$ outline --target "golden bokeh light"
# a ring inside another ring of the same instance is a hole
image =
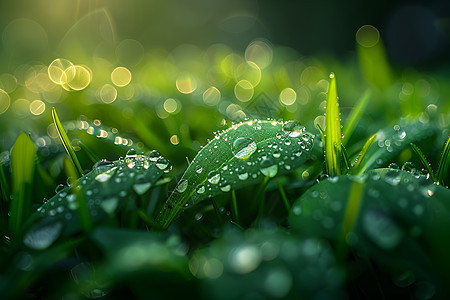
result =
[[[68,81],[67,84],[70,88],[71,89],[77,91],[85,89],[90,83],[92,79],[92,77],[91,73],[89,69],[83,66],[79,65],[75,65],[73,68],[75,73],[72,79],[73,80]],[[64,73],[68,72],[72,72],[72,68],[68,68]]]
[[[178,78],[177,78],[176,82],[176,86],[179,91],[184,94],[189,94],[193,92],[197,89],[197,83],[195,79],[188,75],[185,75]]]
[[[30,111],[33,115],[41,115],[45,110],[46,106],[44,102],[40,100],[35,100],[31,102],[29,107]]]
[[[364,47],[372,47],[376,45],[379,41],[380,37],[380,33],[379,32],[374,26],[370,25],[365,25],[360,28],[359,29],[356,34],[356,40],[358,44]]]
[[[167,111],[169,113],[174,113],[178,108],[178,104],[176,100],[172,98],[167,98],[169,99],[165,100],[164,105],[163,104],[165,111]]]
[[[117,67],[112,71],[111,75],[111,79],[112,83],[118,87],[124,87],[128,85],[131,82],[132,76],[131,72],[126,68],[124,67]]]
[[[262,40],[257,40],[250,43],[245,52],[245,60],[253,62],[261,69],[263,69],[270,65],[272,61],[273,55],[273,50],[271,46],[268,41]]]
[[[30,112],[29,109],[30,105],[30,101],[26,99],[22,98],[18,99],[16,99],[12,104],[12,111],[17,115],[21,117],[23,117],[28,116]]]
[[[170,139],[170,142],[174,145],[178,145],[179,143],[179,139],[177,135],[172,135]]]
[[[102,102],[109,104],[115,101],[117,97],[117,91],[113,86],[109,84],[104,84],[100,90],[100,91],[99,95]]]
[[[325,116],[321,115],[320,115],[316,117],[314,121],[314,126],[317,127],[319,125],[322,130],[325,130],[326,125],[325,120]]]
[[[7,73],[5,73],[0,75],[0,89],[1,89],[8,93],[12,93],[16,88],[18,83],[16,78],[14,75]]]
[[[246,102],[252,99],[252,98],[254,94],[254,88],[252,84],[247,80],[241,80],[235,85],[234,90],[235,95],[238,100],[242,102]]]
[[[1,114],[5,113],[8,109],[10,105],[10,96],[4,90],[0,89],[0,114]]]
[[[220,100],[221,96],[221,94],[219,90],[216,87],[212,86],[213,87],[209,87],[203,94],[203,100],[207,105],[214,106],[218,104]]]
[[[297,95],[295,91],[291,88],[286,88],[281,91],[279,98],[282,104],[290,106],[288,105],[290,105],[294,104],[297,98]]]
[[[66,84],[72,80],[75,76],[75,72],[76,72],[74,64],[70,61],[66,59],[61,58],[57,58],[49,65],[48,70],[48,75],[51,81],[52,81],[56,84],[63,85],[61,84]]]

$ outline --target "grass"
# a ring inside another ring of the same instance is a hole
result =
[[[391,94],[402,83],[388,64],[381,44],[372,49],[358,45],[361,71],[350,70],[353,64],[326,59],[311,61],[296,57],[295,65],[283,48],[272,47],[274,61],[264,68],[252,61],[246,62],[243,55],[224,48],[203,53],[208,64],[196,63],[187,76],[176,78],[184,67],[157,53],[148,53],[148,60],[133,69],[134,82],[127,87],[112,86],[119,97],[111,103],[105,103],[100,89],[107,83],[95,77],[85,90],[67,92],[65,102],[56,103],[52,113],[45,112],[34,134],[19,133],[11,149],[4,148],[0,173],[2,229],[0,268],[0,292],[11,298],[95,297],[101,295],[112,298],[135,297],[182,297],[206,299],[236,299],[257,296],[268,298],[360,298],[359,291],[377,290],[386,297],[416,297],[425,284],[436,298],[446,298],[450,293],[445,282],[448,241],[450,213],[448,178],[450,147],[448,120],[449,104],[440,99],[431,105],[426,97],[409,109]],[[339,76],[328,76],[325,65],[333,66]],[[433,80],[446,83],[447,78],[437,71]],[[400,169],[388,168],[391,163],[415,167]],[[166,67],[154,77],[156,63]],[[57,183],[67,183],[56,194],[53,190]],[[126,101],[126,94],[132,89],[136,94]],[[23,125],[33,127],[30,120],[24,120]],[[229,61],[241,63],[232,68]],[[443,99],[449,94],[442,88]],[[55,108],[64,118],[60,120]]]

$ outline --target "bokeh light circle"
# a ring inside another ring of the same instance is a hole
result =
[[[111,79],[112,83],[118,87],[124,87],[128,85],[131,82],[132,76],[131,72],[126,68],[124,67],[117,67],[112,71],[111,75]]]
[[[5,113],[8,109],[10,105],[10,96],[4,90],[0,89],[0,114],[1,114]]]
[[[379,41],[380,37],[380,33],[379,32],[374,26],[370,25],[365,25],[360,28],[359,29],[356,34],[356,40],[358,44],[362,46],[367,48],[375,46]]]

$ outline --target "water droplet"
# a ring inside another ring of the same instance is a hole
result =
[[[152,185],[150,182],[145,182],[147,183],[137,183],[133,185],[133,188],[135,192],[139,195],[142,195],[149,190]]]
[[[171,164],[167,159],[160,157],[156,162],[156,167],[162,170],[166,173],[170,171],[172,169],[172,165]]]
[[[177,192],[182,193],[187,190],[188,184],[188,180],[184,179],[181,179],[179,183],[176,188]]]
[[[281,156],[281,152],[279,150],[275,150],[272,155],[273,155],[274,158],[279,158]]]
[[[110,198],[105,200],[101,202],[100,206],[106,213],[110,214],[114,213],[114,212],[118,206],[119,202],[119,199],[116,197],[112,197]]]
[[[262,174],[269,177],[275,177],[278,171],[278,165],[273,162],[270,158],[268,158],[263,160],[262,160],[260,164],[260,169]]]
[[[238,178],[241,180],[245,180],[248,179],[248,174],[247,172],[243,172],[238,174]]]
[[[62,191],[65,187],[63,184],[58,184],[58,185],[55,189],[55,193],[58,193]]]
[[[293,213],[296,215],[300,215],[302,210],[300,206],[298,204],[296,207],[295,205],[292,209]]]
[[[248,158],[256,151],[257,147],[256,143],[250,138],[239,138],[234,141],[234,142],[232,146],[232,152],[236,158],[242,159],[246,159]]]
[[[220,188],[223,192],[227,192],[231,190],[231,186],[229,184],[221,187]]]
[[[335,76],[334,72],[331,72],[329,76],[330,79],[334,78]]]
[[[390,165],[389,163],[389,168],[392,169],[398,170],[399,168],[399,166],[395,163],[391,163]]]
[[[132,148],[126,152],[126,158],[135,158],[137,155],[137,151],[136,153],[135,149]]]
[[[196,213],[194,217],[196,221],[200,221],[203,217],[203,214],[199,212],[200,213]]]
[[[401,241],[403,237],[403,233],[396,223],[388,216],[380,212],[372,211],[368,211],[363,217],[363,227],[368,237],[376,244],[381,248],[387,249],[391,249],[396,247]]]
[[[59,236],[62,230],[63,226],[64,225],[60,222],[53,223],[44,225],[38,225],[32,228],[26,235],[23,240],[24,244],[30,248],[37,250],[42,250],[48,248]]]
[[[202,185],[198,187],[197,192],[199,194],[203,194],[205,191],[205,186]]]
[[[220,180],[220,173],[216,171],[211,171],[208,175],[208,182],[210,182],[212,184],[217,184]]]
[[[301,123],[297,122],[299,121],[293,120],[285,123],[282,128],[283,132],[291,137],[297,137],[301,135],[305,131],[305,127],[299,124]]]
[[[117,167],[115,167],[107,171],[97,175],[95,178],[98,182],[105,182],[109,180],[114,174],[117,169]]]
[[[127,166],[127,167],[131,169],[132,168],[136,165],[136,162],[135,157],[127,157],[125,158],[125,162]]]
[[[394,129],[395,134],[394,137],[398,139],[403,140],[406,136],[406,132],[398,125],[394,125],[393,129]]]
[[[200,174],[201,172],[202,174],[203,169],[201,165],[197,165],[196,168],[196,173]]]
[[[155,162],[161,157],[161,155],[158,151],[154,150],[152,150],[147,156],[147,157],[150,161]]]
[[[415,166],[412,162],[405,162],[402,166],[402,168],[401,169],[405,171],[412,172],[410,173],[415,173],[417,170]]]

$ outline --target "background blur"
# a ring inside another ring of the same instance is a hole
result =
[[[337,74],[343,117],[367,89],[373,90],[368,112],[380,113],[390,121],[407,116],[420,117],[425,108],[442,112],[441,127],[448,127],[448,105],[445,96],[450,93],[446,79],[450,74],[450,3],[444,0],[420,1],[341,1],[173,0],[162,1],[132,0],[51,0],[31,1],[19,0],[0,2],[0,127],[2,131],[0,150],[7,150],[19,132],[25,130],[36,137],[48,135],[41,145],[49,145],[48,137],[58,139],[52,124],[50,109],[55,106],[63,120],[79,120],[109,126],[114,134],[119,131],[128,135],[135,135],[148,147],[164,150],[167,141],[174,145],[183,144],[183,135],[203,143],[221,122],[241,120],[246,117],[297,119],[305,123],[314,121],[323,111],[328,75],[332,71]],[[276,113],[255,114],[252,107],[268,107]],[[168,132],[152,132],[152,126],[159,126],[162,119]],[[188,144],[184,146],[195,151],[199,145]],[[73,125],[79,129],[88,130],[90,126]],[[266,98],[257,105],[253,103],[259,98]]]

